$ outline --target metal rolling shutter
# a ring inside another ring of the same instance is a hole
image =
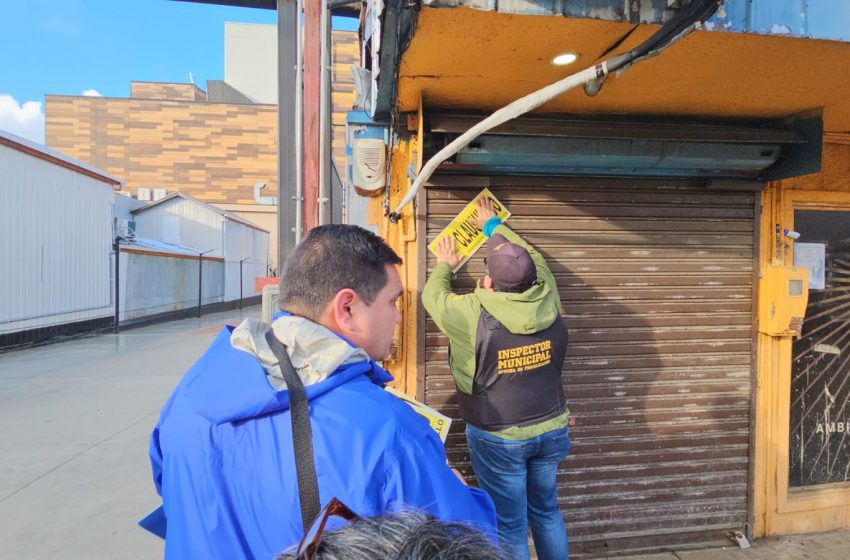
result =
[[[564,383],[573,418],[571,454],[559,471],[559,501],[569,529],[572,555],[577,558],[671,547],[729,544],[724,534],[747,524],[751,384],[753,365],[753,275],[755,192],[712,192],[701,182],[525,177],[489,177],[468,188],[431,186],[426,193],[427,240],[421,238],[420,263],[425,262],[425,247],[485,184],[514,213],[508,224],[547,256],[558,282],[570,334]],[[425,374],[420,377],[419,398],[458,419],[455,389],[447,364],[447,341],[429,318],[423,322],[420,358]],[[446,444],[450,462],[472,478],[462,422],[457,421]],[[483,273],[482,250],[461,271],[453,286],[468,293]],[[427,271],[431,270],[436,260],[427,252]]]

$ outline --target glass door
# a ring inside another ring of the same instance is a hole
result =
[[[809,298],[801,335],[792,345],[791,399],[789,433],[789,488],[799,488],[850,481],[850,211],[794,209],[794,230],[800,235],[794,244],[794,265],[806,267],[810,272]]]

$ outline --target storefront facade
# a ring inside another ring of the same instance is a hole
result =
[[[756,534],[780,534],[817,531],[850,525],[850,488],[848,482],[847,414],[850,346],[850,281],[848,277],[848,241],[850,237],[850,141],[846,135],[826,134],[821,173],[773,183],[763,194],[761,266],[804,264],[806,255],[812,253],[814,274],[809,283],[808,301],[800,337],[759,335],[759,394],[756,438]],[[801,234],[796,240],[785,236],[785,230]]]
[[[571,37],[574,50],[598,54],[631,28],[622,21],[423,7],[411,39],[398,53],[392,112],[385,120],[392,129],[387,190],[371,201],[369,220],[403,257],[404,317],[390,366],[400,388],[457,419],[457,399],[447,363],[447,342],[421,307],[417,297],[435,261],[427,246],[476,194],[486,187],[514,214],[507,223],[545,253],[558,281],[571,338],[563,378],[571,412],[572,452],[559,471],[559,494],[575,557],[728,544],[734,530],[751,537],[830,529],[850,524],[846,403],[850,402],[848,355],[850,308],[850,142],[841,130],[850,130],[850,106],[839,92],[846,80],[834,74],[803,85],[798,70],[784,75],[778,58],[850,60],[850,45],[807,39],[700,32],[610,84],[594,99],[575,92],[544,107],[525,128],[501,129],[442,166],[394,225],[385,216],[407,192],[415,171],[473,115],[485,115],[548,80],[548,70],[522,66],[522,59],[548,60],[550,54],[519,39]],[[796,250],[798,266],[823,264],[823,283],[812,282],[799,339],[792,326],[780,334],[760,328],[760,287],[767,267],[794,267]],[[472,479],[461,421],[456,421],[446,446],[449,461]],[[471,290],[484,271],[480,253],[462,268],[454,285],[462,292]],[[774,125],[804,114],[819,127],[816,136]],[[654,171],[630,158],[662,155]],[[556,159],[569,151],[589,157],[580,163]],[[685,154],[701,164],[671,170]],[[770,170],[785,165],[784,180],[770,180]],[[565,125],[565,113],[586,120]],[[623,152],[612,139],[631,142]],[[380,66],[384,81],[394,69]],[[633,35],[652,32],[638,25]],[[618,125],[605,120],[616,113]]]

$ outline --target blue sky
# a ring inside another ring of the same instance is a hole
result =
[[[83,94],[125,97],[129,95],[130,81],[188,82],[190,71],[196,83],[204,87],[206,79],[224,79],[224,22],[276,23],[275,11],[200,4],[167,0],[0,0],[0,128],[43,143],[43,103],[45,94],[79,95]],[[335,18],[334,26],[350,29],[356,28],[356,20]]]

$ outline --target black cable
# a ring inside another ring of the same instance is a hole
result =
[[[632,28],[607,48],[599,55],[595,58],[594,62],[598,61],[609,54],[617,48],[629,37],[639,28],[639,24],[635,24]]]
[[[698,22],[705,21],[717,11],[724,0],[693,0],[682,8],[666,23],[648,39],[629,52],[613,57],[607,61],[608,72],[613,72],[631,64],[655,51],[659,50],[676,38],[689,27]]]

